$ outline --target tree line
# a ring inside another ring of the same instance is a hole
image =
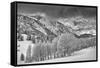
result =
[[[62,34],[61,36],[57,37],[52,40],[52,42],[53,43],[49,42],[44,43],[46,42],[40,43],[42,42],[36,43],[34,47],[30,47],[32,46],[30,44],[28,48],[27,47],[26,57],[23,58],[25,58],[25,62],[27,63],[31,62],[35,62],[47,60],[57,58],[69,56],[71,56],[71,54],[75,51],[90,47],[95,46],[96,46],[96,38],[95,37],[91,38],[77,38],[73,35],[69,33],[65,33],[67,34]]]

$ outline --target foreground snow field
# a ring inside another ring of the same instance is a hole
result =
[[[22,42],[18,41],[18,45],[20,45],[20,47],[18,47],[19,52],[17,52],[17,59],[18,63],[24,63],[20,61],[20,58],[21,54],[25,54],[23,55],[26,56],[26,52],[29,45],[31,45],[33,48],[34,44],[30,41],[25,41],[27,40],[23,41],[20,41]]]
[[[75,52],[72,56],[59,58],[54,59],[50,60],[43,61],[41,62],[36,62],[39,63],[49,63],[52,62],[50,63],[54,62],[52,63],[57,62],[66,62],[77,61],[81,61],[92,60],[96,60],[96,48],[88,48],[86,49],[85,49]]]
[[[96,60],[96,47],[91,47],[83,49],[79,51],[74,52],[72,55],[73,56],[67,56],[65,57],[52,59],[43,61],[35,62],[29,63],[25,63],[22,61],[20,61],[20,54],[21,52],[25,54],[26,56],[25,52],[27,51],[25,51],[27,47],[27,44],[29,44],[33,46],[35,46],[31,44],[33,43],[29,41],[29,43],[25,43],[26,41],[23,42],[24,44],[23,45],[25,46],[23,47],[21,46],[20,49],[21,50],[25,50],[20,52],[19,52],[17,56],[18,57],[18,61],[17,59],[19,65],[22,64],[34,64],[45,63],[49,63],[62,62],[66,62],[77,61],[81,61],[92,60]],[[21,41],[20,44],[22,44],[22,43]],[[21,48],[25,48],[23,49]]]

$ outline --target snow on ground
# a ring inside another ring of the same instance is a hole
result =
[[[92,60],[96,60],[96,48],[88,48],[86,49],[85,49],[75,52],[72,56],[59,58],[54,59],[50,60],[43,61],[41,62],[36,62],[39,63],[49,63],[52,62],[50,63],[54,62],[52,63],[57,62],[64,62],[77,61],[81,61]]]
[[[83,49],[79,51],[74,52],[72,56],[70,56],[59,58],[53,59],[42,61],[29,63],[17,63],[20,64],[34,64],[45,63],[49,63],[62,62],[66,62],[77,61],[81,61],[92,60],[96,60],[96,47],[88,47],[90,48]]]
[[[23,56],[26,56],[26,52],[29,45],[33,47],[35,45],[31,42],[33,41],[29,41],[26,40],[22,41],[18,41],[18,45],[20,45],[20,47],[18,47],[18,51],[19,50],[21,51],[17,52],[17,59],[18,57],[17,62],[20,63],[21,63],[20,59],[20,55],[23,54],[25,55]]]

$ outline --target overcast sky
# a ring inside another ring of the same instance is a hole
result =
[[[81,7],[67,6],[55,6],[51,5],[47,6],[49,5],[44,5],[30,4],[20,4],[22,3],[18,4],[18,9],[17,7],[18,11],[18,14],[24,13],[25,14],[32,14],[38,12],[46,13],[47,15],[55,17],[61,17],[74,16],[80,15],[90,17],[92,17],[96,15],[96,8],[88,7]]]

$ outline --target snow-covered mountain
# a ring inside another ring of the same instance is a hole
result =
[[[96,35],[96,25],[93,23],[96,23],[95,19],[87,19],[80,16],[79,17],[67,18],[60,18],[56,19],[56,18],[54,19],[50,17],[45,14],[39,13],[35,13],[37,14],[27,15],[18,15],[17,18],[17,23],[18,21],[17,26],[17,30],[18,34],[22,34],[33,35],[41,36],[39,35],[44,36],[50,36],[52,35],[53,37],[57,37],[57,36],[62,34],[63,33],[69,32],[70,33],[75,34],[79,36],[83,34],[89,34]]]

